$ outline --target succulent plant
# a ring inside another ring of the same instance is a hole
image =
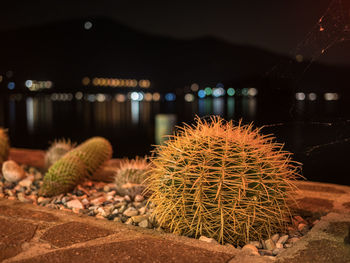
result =
[[[132,197],[136,196],[137,194],[141,194],[145,188],[144,182],[147,177],[147,173],[148,171],[149,165],[146,159],[137,157],[132,160],[126,159],[122,160],[118,169],[115,174],[115,180],[116,188],[119,194],[124,195],[128,195]]]
[[[152,216],[161,227],[171,232],[193,237],[198,237],[202,235],[213,238],[221,243],[229,243],[237,245],[243,245],[252,240],[260,240],[280,231],[285,231],[291,217],[291,212],[287,201],[293,199],[293,194],[297,189],[293,183],[299,176],[299,163],[291,161],[291,154],[283,149],[283,145],[276,143],[271,135],[262,135],[260,129],[253,128],[252,124],[243,126],[240,121],[237,126],[230,122],[226,122],[219,117],[211,117],[210,121],[202,120],[197,117],[196,122],[193,126],[186,125],[178,130],[164,145],[155,147],[155,156],[151,158],[150,174],[146,191],[151,191],[149,201],[155,205]]]
[[[10,148],[9,139],[6,130],[0,128],[0,168],[2,164],[2,163],[8,159],[9,152]]]
[[[39,191],[39,194],[45,196],[52,196],[57,195],[62,193],[66,193],[73,190],[76,185],[80,183],[83,179],[87,177],[87,172],[86,167],[82,160],[77,156],[67,154],[58,161],[53,164],[45,175],[43,181],[43,183]]]
[[[75,146],[75,143],[73,143],[69,140],[62,139],[60,140],[55,140],[46,152],[45,157],[45,165],[47,169],[61,158],[68,152],[72,150]]]
[[[84,179],[91,176],[106,162],[112,157],[112,148],[108,140],[101,137],[93,137],[67,153],[50,167],[44,177],[43,185],[41,186],[40,193],[41,195],[50,196],[68,192],[74,189],[74,187]]]

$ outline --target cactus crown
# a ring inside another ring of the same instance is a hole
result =
[[[292,181],[298,177],[298,164],[291,161],[291,154],[283,150],[283,145],[274,142],[274,137],[261,135],[259,129],[254,129],[252,124],[243,126],[240,121],[236,127],[232,122],[226,122],[219,117],[214,117],[208,122],[197,117],[195,126],[184,126],[162,146],[157,147],[153,158],[147,190],[152,193],[149,201],[155,204],[153,216],[161,227],[175,233],[196,237],[203,235],[214,238],[221,243],[227,242],[242,245],[250,241],[266,238],[275,232],[284,231],[291,215],[286,201],[296,189]]]
[[[9,152],[10,148],[9,139],[6,130],[0,128],[0,168],[2,164],[2,163],[8,159]]]
[[[144,189],[143,183],[146,179],[149,166],[148,161],[144,158],[139,158],[138,156],[132,160],[126,159],[122,160],[118,169],[115,174],[115,182],[117,190],[120,194],[133,196],[137,194],[141,194]]]
[[[63,157],[66,153],[70,151],[75,147],[76,143],[72,143],[70,140],[60,139],[61,140],[56,140],[54,141],[46,152],[45,157],[45,164],[46,168],[48,168],[53,164]]]

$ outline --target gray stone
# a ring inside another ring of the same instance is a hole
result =
[[[123,213],[123,215],[130,217],[138,215],[138,211],[133,207],[130,207],[126,209]]]
[[[271,240],[273,239],[268,239],[266,240],[265,241],[266,248],[267,250],[271,250],[271,251],[275,249],[276,248],[275,243]]]
[[[151,227],[150,226],[148,219],[146,219],[138,223],[138,226],[145,228]]]
[[[243,246],[242,251],[246,251],[251,254],[258,255],[259,255],[259,254],[258,250],[256,246],[252,244],[245,244],[247,245]]]
[[[271,235],[271,239],[275,244],[277,242],[280,236],[278,233],[276,235],[275,233],[272,237]]]
[[[284,235],[280,237],[277,242],[278,243],[282,244],[282,245],[288,240],[289,236],[288,235]]]

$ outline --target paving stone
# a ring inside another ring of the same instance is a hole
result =
[[[18,218],[30,219],[43,221],[50,222],[58,221],[57,217],[51,214],[45,212],[29,210],[27,209],[23,209],[22,207],[18,207],[0,206],[0,215]]]
[[[48,262],[52,263],[59,262],[86,262],[107,263],[111,262],[126,263],[130,263],[139,262],[146,263],[150,262],[155,263],[161,263],[165,262],[169,263],[174,262],[179,263],[183,262],[200,263],[204,262],[208,263],[215,262],[228,262],[233,256],[225,253],[217,252],[213,252],[208,250],[190,246],[175,242],[166,240],[162,240],[151,238],[145,238],[133,240],[117,242],[94,246],[62,250],[49,253],[18,262],[25,263]]]
[[[304,197],[304,198],[297,200],[298,203],[301,209],[314,212],[318,212],[320,211],[324,212],[328,212],[332,210],[333,208],[333,201],[327,199],[319,198],[308,197]]]
[[[55,226],[46,231],[41,237],[41,239],[48,242],[57,247],[63,247],[78,243],[83,242],[102,237],[107,236],[114,233],[114,232],[101,228],[82,223],[78,222],[71,222]]]
[[[301,263],[299,262],[308,263],[331,263],[329,262],[336,263],[343,263],[350,262],[350,245],[344,245],[338,242],[327,240],[317,240],[313,241],[310,241],[306,248],[307,249],[302,250],[293,256],[293,258],[284,258],[276,261],[276,263]]]
[[[329,225],[325,231],[327,233],[331,234],[344,240],[348,238],[350,234],[350,222],[330,222]]]
[[[345,202],[347,203],[343,203],[343,206],[349,209],[350,209],[350,202]]]
[[[21,246],[24,242],[30,241],[33,237],[37,228],[37,226],[33,224],[24,222],[19,222],[13,219],[12,220],[4,219],[0,218],[0,261],[12,257],[16,255],[22,251]]]
[[[337,187],[325,186],[310,184],[301,184],[297,186],[300,190],[304,190],[318,192],[336,193],[342,194],[346,192],[340,189],[335,188]]]

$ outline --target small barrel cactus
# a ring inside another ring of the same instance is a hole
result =
[[[67,154],[58,161],[53,164],[45,175],[43,181],[43,183],[40,189],[39,194],[45,196],[52,196],[57,195],[62,193],[66,193],[73,190],[76,185],[80,183],[83,179],[87,177],[87,173],[86,166],[80,158],[76,156]]]
[[[45,175],[43,183],[40,190],[40,195],[50,196],[68,192],[74,189],[74,187],[84,179],[91,176],[106,162],[112,157],[112,148],[108,140],[100,137],[94,137],[84,142],[80,145],[67,153],[59,160],[51,166]]]
[[[287,203],[293,192],[297,190],[292,181],[299,177],[299,164],[291,160],[291,154],[283,150],[283,145],[274,142],[274,138],[260,134],[260,129],[254,129],[252,125],[242,125],[241,121],[236,127],[232,122],[226,122],[219,117],[212,117],[210,122],[196,118],[196,125],[183,127],[163,145],[155,148],[155,156],[151,159],[150,174],[147,190],[151,192],[149,201],[155,205],[152,216],[160,226],[171,232],[193,237],[198,237],[202,235],[213,238],[221,243],[229,243],[242,246],[252,240],[260,240],[268,237],[273,233],[285,231],[287,225],[290,221],[291,213]]]
[[[4,161],[5,161],[8,159],[10,147],[9,140],[7,133],[4,129],[0,128],[0,168]]]
[[[61,158],[68,152],[72,150],[74,147],[76,145],[69,140],[62,139],[60,140],[54,141],[47,151],[46,150],[45,159],[45,165],[47,169]]]
[[[128,195],[132,197],[136,196],[137,194],[141,194],[145,188],[144,182],[147,176],[149,165],[146,160],[147,159],[137,157],[133,160],[122,160],[119,168],[116,172],[115,176],[115,180],[116,188],[119,194],[124,195]]]

